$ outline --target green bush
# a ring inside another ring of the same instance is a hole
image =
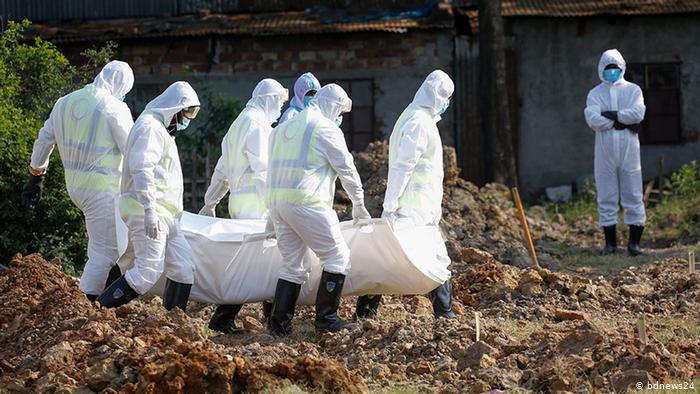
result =
[[[671,187],[674,193],[674,194],[685,197],[687,196],[694,197],[700,195],[700,170],[697,161],[693,161],[682,166],[678,171],[673,173],[670,178]]]
[[[73,67],[55,46],[38,38],[32,41],[24,41],[22,35],[29,22],[17,23],[10,21],[0,37],[0,194],[4,197],[0,202],[0,260],[6,262],[16,253],[40,252],[48,258],[60,258],[65,270],[74,274],[81,270],[86,260],[86,250],[87,240],[82,213],[72,203],[66,191],[61,162],[57,151],[52,155],[48,172],[44,181],[44,193],[39,206],[33,210],[23,209],[20,204],[20,194],[27,178],[33,143],[43,123],[57,99],[94,78],[95,72],[105,64],[114,48],[112,44],[104,49],[95,49],[84,52],[89,58],[85,66],[79,68]]]

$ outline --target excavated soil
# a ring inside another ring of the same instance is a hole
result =
[[[214,306],[191,302],[187,314],[177,310],[165,312],[158,297],[146,297],[110,311],[86,300],[74,280],[63,273],[58,262],[47,262],[38,254],[14,257],[9,270],[0,272],[0,391],[81,393],[258,392],[284,388],[293,392],[373,392],[404,386],[424,392],[479,393],[497,390],[520,392],[625,392],[637,383],[687,381],[700,375],[700,340],[696,332],[700,312],[700,276],[688,274],[688,261],[672,258],[602,276],[589,273],[572,274],[552,269],[531,269],[516,214],[507,188],[498,184],[478,187],[459,178],[453,151],[446,148],[444,213],[442,227],[452,260],[455,320],[433,319],[430,301],[424,296],[384,297],[378,318],[362,321],[359,330],[318,336],[313,329],[313,307],[299,307],[295,317],[295,332],[290,338],[275,338],[265,332],[260,305],[245,305],[237,321],[250,332],[236,336],[216,334],[205,328]],[[355,158],[366,189],[367,206],[374,217],[380,215],[386,180],[387,144],[375,143]],[[599,243],[593,220],[585,217],[575,228],[566,228],[561,220],[545,221],[543,210],[534,206],[527,215],[536,242],[565,242],[574,230],[584,246]],[[351,207],[345,194],[338,191],[336,209],[346,218]],[[345,318],[351,317],[355,298],[345,298],[338,313]],[[475,315],[481,316],[478,341]],[[638,333],[641,318],[646,337]]]

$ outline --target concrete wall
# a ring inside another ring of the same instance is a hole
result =
[[[700,25],[698,15],[674,16],[612,18],[523,18],[510,21],[515,40],[520,106],[519,170],[522,189],[531,195],[548,186],[569,184],[578,177],[593,174],[594,133],[587,127],[583,114],[587,92],[598,83],[597,66],[601,53],[607,48],[618,48],[629,63],[664,62],[681,62],[682,130],[684,138],[691,141],[680,145],[650,145],[642,147],[642,164],[644,179],[650,179],[657,175],[658,157],[664,156],[666,171],[675,170],[688,161],[700,159],[700,145],[697,141],[700,125]]]
[[[134,69],[137,83],[167,83],[188,77],[181,72],[184,64],[196,71],[206,73],[205,81],[216,89],[233,97],[249,98],[256,83],[263,78],[276,78],[293,93],[293,82],[302,72],[311,71],[325,84],[340,79],[372,79],[374,88],[374,127],[379,137],[388,135],[399,115],[412,99],[415,92],[427,74],[438,67],[452,75],[453,40],[450,31],[412,31],[404,34],[382,33],[365,33],[261,37],[239,36],[203,37],[143,40],[125,40],[118,43],[118,58],[129,62]],[[445,144],[454,145],[454,113],[450,109],[439,124]],[[74,46],[61,49],[77,54],[83,47]]]

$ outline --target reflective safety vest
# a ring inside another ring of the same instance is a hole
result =
[[[132,138],[138,133],[138,129],[154,124],[160,129],[153,129],[145,132],[162,133],[164,142],[161,157],[153,170],[155,191],[155,201],[154,208],[159,217],[171,222],[180,217],[183,211],[183,178],[180,161],[175,139],[167,133],[166,129],[151,114],[142,115],[136,123],[127,143],[127,157],[135,153],[132,146]],[[130,174],[129,164],[127,159],[124,170],[125,174],[122,184],[122,194],[120,200],[120,210],[122,217],[129,216],[144,216],[144,206],[137,199],[134,192],[135,188],[133,180]]]
[[[310,110],[306,110],[273,130],[270,140],[270,153],[268,167],[268,186],[266,195],[268,206],[272,207],[276,202],[284,202],[295,205],[324,205],[332,206],[337,175],[325,157],[320,156],[317,152],[319,119],[311,116]]]
[[[436,129],[429,131],[427,149],[419,158],[408,183],[398,202],[400,208],[409,208],[437,215],[441,215],[443,173],[443,163],[442,142],[439,134]],[[405,123],[417,116],[423,116],[428,117],[429,115],[417,109],[408,107],[401,115],[397,121],[390,137],[389,146],[389,168],[391,169],[396,161],[400,142],[403,137]]]
[[[229,181],[230,192],[228,206],[230,218],[241,218],[264,217],[267,209],[263,200],[257,193],[256,184],[253,178],[254,173],[247,155],[245,152],[247,139],[253,120],[249,114],[250,110],[244,110],[236,119],[229,128],[222,147],[223,153],[226,157],[226,175]]]
[[[106,103],[106,95],[110,94],[88,84],[83,88],[68,95],[62,100],[59,120],[54,133],[61,157],[65,172],[66,187],[69,191],[78,189],[101,192],[118,193],[121,177],[122,155],[110,132],[104,110]]]

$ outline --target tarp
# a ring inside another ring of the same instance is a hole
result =
[[[179,224],[191,247],[196,261],[195,280],[190,299],[215,304],[240,304],[273,299],[282,260],[275,239],[265,232],[265,220],[237,220],[207,217],[184,212]],[[341,230],[351,252],[351,269],[343,289],[343,295],[388,294],[425,294],[432,290],[450,277],[444,242],[436,226],[409,227],[393,230],[385,219],[374,219],[356,225],[351,222],[341,222]],[[317,257],[311,251],[308,256],[312,261],[312,269],[306,282],[302,287],[298,304],[313,304],[320,279],[322,268]],[[150,292],[158,295],[162,295],[165,279],[164,275]],[[134,263],[123,259],[119,262],[123,270]]]

